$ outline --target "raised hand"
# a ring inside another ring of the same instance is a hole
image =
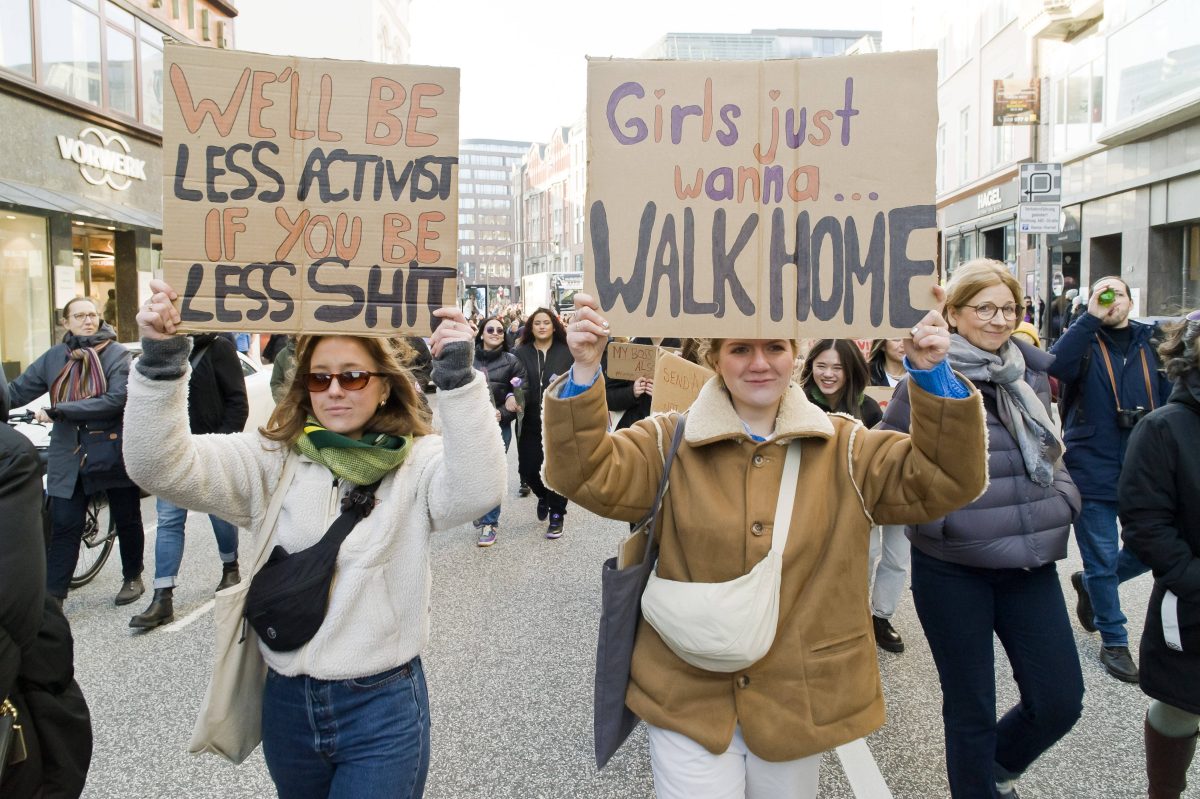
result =
[[[178,295],[172,287],[164,281],[152,278],[149,284],[151,295],[141,307],[136,316],[140,337],[155,340],[163,340],[179,334],[180,315],[174,303],[178,299]]]
[[[591,296],[582,292],[577,292],[574,296],[575,313],[571,322],[567,327],[567,344],[575,360],[573,376],[576,382],[582,384],[590,382],[599,368],[609,338],[609,323],[599,314],[599,306]]]
[[[904,339],[905,354],[913,368],[920,370],[929,370],[945,359],[949,351],[950,340],[948,324],[942,314],[946,296],[944,287],[935,285],[933,289],[936,305],[935,309],[929,311],[910,331],[910,336]]]
[[[446,345],[454,341],[464,341],[470,343],[474,338],[474,333],[472,327],[463,314],[457,307],[447,306],[434,310],[432,315],[443,320],[432,334],[429,343],[430,353],[433,358],[438,358]]]

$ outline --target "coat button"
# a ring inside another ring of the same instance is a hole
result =
[[[755,522],[751,527],[751,531],[753,535],[758,536],[763,535],[764,529],[764,525],[760,522]]]
[[[743,675],[738,677],[736,681],[736,685],[740,688],[746,688],[750,683],[750,679],[747,675]]]
[[[753,458],[752,462],[755,467],[761,467],[765,462],[765,457],[760,454],[756,454]]]

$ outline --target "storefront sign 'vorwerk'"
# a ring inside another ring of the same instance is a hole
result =
[[[60,156],[64,159],[73,161],[79,165],[82,178],[94,185],[107,185],[118,191],[127,189],[132,185],[131,179],[146,181],[145,161],[132,156],[130,147],[124,138],[117,134],[108,134],[94,127],[86,127],[77,138],[61,135],[56,136]]]

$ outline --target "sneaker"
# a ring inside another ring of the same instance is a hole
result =
[[[1110,675],[1119,680],[1131,683],[1137,683],[1139,679],[1138,669],[1133,660],[1128,646],[1114,646],[1110,647],[1102,645],[1100,649],[1100,660]]]
[[[905,650],[902,638],[890,623],[890,620],[872,615],[874,635],[877,644],[880,648],[893,653],[901,653]]]
[[[1094,621],[1094,610],[1084,580],[1084,572],[1076,571],[1069,576],[1071,583],[1077,595],[1076,614],[1081,626],[1085,631],[1092,632],[1097,631]]]
[[[547,519],[549,512],[547,500],[543,498],[538,498],[536,513],[538,521],[544,521]]]
[[[490,524],[480,527],[481,531],[477,541],[477,546],[482,547],[490,547],[495,543],[497,531],[496,526]]]
[[[545,536],[548,539],[559,539],[563,534],[563,514],[554,513],[549,515],[549,524]]]
[[[517,493],[519,497],[528,497],[531,491],[529,486],[523,481],[520,484],[520,485]]]

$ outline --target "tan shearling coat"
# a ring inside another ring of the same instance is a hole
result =
[[[829,415],[812,404],[793,383],[782,400],[772,441],[757,443],[749,438],[725,390],[714,377],[703,388],[691,410],[660,517],[658,574],[673,581],[718,582],[742,577],[768,553],[787,442],[802,438],[802,459],[792,524],[784,554],[777,634],[769,654],[743,672],[724,674],[697,669],[675,656],[644,619],[639,624],[626,703],[646,722],[687,735],[715,754],[726,751],[739,722],[749,749],[764,760],[779,762],[808,756],[864,736],[884,724],[884,705],[870,621],[867,569],[869,533],[871,524],[912,524],[937,518],[978,498],[987,484],[987,461],[984,414],[978,391],[961,400],[938,398],[912,386],[912,435],[870,430],[849,416]],[[602,378],[584,393],[566,400],[557,398],[566,376],[550,386],[543,402],[546,484],[594,513],[626,521],[639,521],[650,509],[678,416],[656,416],[609,435]]]

